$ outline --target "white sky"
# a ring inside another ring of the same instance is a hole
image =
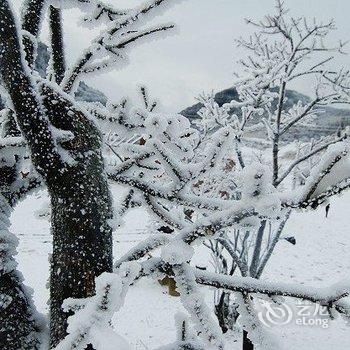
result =
[[[127,66],[100,75],[91,79],[86,79],[90,84],[104,92],[108,96],[116,101],[125,96],[134,96],[138,85],[143,84],[149,87],[150,93],[161,102],[163,106],[173,111],[179,111],[195,102],[195,97],[203,91],[215,91],[226,88],[232,85],[236,59],[240,58],[243,53],[235,48],[234,39],[239,37],[248,35],[249,31],[244,23],[244,18],[258,19],[268,12],[273,11],[274,0],[184,0],[177,5],[168,10],[164,15],[156,18],[152,23],[174,22],[178,25],[179,33],[164,39],[149,42],[132,49],[129,56],[130,62]],[[334,39],[350,40],[350,0],[286,0],[286,4],[290,7],[292,15],[303,15],[324,20],[334,18],[339,29],[334,35]],[[72,63],[82,50],[89,45],[90,40],[96,35],[96,31],[89,30],[78,26],[79,12],[74,10],[66,10],[64,14],[64,25],[68,62]],[[130,7],[134,4],[140,3],[140,0],[109,0],[109,3],[114,4],[119,7]],[[350,67],[350,56],[343,56],[335,65],[346,65]],[[307,93],[307,82],[296,87],[299,91]],[[17,10],[23,0],[12,0]],[[44,26],[43,31],[44,41],[48,33]]]

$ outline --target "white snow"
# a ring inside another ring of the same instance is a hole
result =
[[[272,281],[298,284],[316,287],[325,287],[340,281],[349,279],[350,261],[350,236],[348,232],[349,222],[348,210],[350,202],[350,193],[346,193],[343,197],[331,199],[329,218],[325,218],[324,208],[320,208],[314,212],[298,213],[293,214],[284,231],[285,236],[296,236],[296,247],[284,240],[280,241],[261,279],[267,278]],[[124,305],[114,317],[114,325],[118,335],[129,340],[130,348],[137,350],[153,349],[173,342],[177,339],[174,324],[174,316],[179,311],[184,310],[179,299],[169,296],[165,288],[152,279],[142,279],[130,288]],[[26,284],[34,288],[34,301],[40,312],[47,313],[48,291],[46,285],[49,273],[48,256],[51,250],[51,239],[48,221],[33,214],[48,199],[44,191],[30,197],[18,205],[12,216],[12,230],[19,239],[19,269],[23,272]],[[349,328],[341,317],[331,322],[328,328],[301,326],[293,324],[271,328],[271,333],[276,339],[288,344],[288,350],[338,350],[350,347],[350,335]],[[114,253],[117,260],[129,249],[148,236],[145,229],[150,221],[144,209],[134,209],[125,216],[126,225],[114,233]],[[196,252],[192,259],[192,265],[206,266],[209,260],[208,249],[196,247]],[[241,333],[233,333],[224,337],[232,349],[240,349]],[[212,300],[212,291],[208,288],[203,288],[205,299],[210,304]],[[118,187],[112,186],[114,197],[119,195]]]

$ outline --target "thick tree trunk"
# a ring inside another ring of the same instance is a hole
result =
[[[66,323],[68,315],[62,311],[61,304],[68,297],[83,298],[93,295],[95,287],[95,278],[103,272],[112,272],[112,233],[108,222],[112,217],[112,201],[104,169],[104,164],[101,151],[101,135],[93,123],[66,96],[62,96],[60,91],[55,91],[49,86],[43,85],[40,90],[45,108],[53,125],[62,130],[68,130],[74,134],[74,139],[60,143],[71,159],[66,165],[62,171],[57,171],[55,176],[46,181],[51,198],[52,218],[53,248],[50,289],[51,293],[51,317],[50,321],[51,337],[51,346],[55,346],[66,334]]]
[[[63,300],[69,297],[83,298],[93,295],[95,288],[95,278],[103,272],[112,272],[112,235],[108,220],[112,218],[112,202],[104,169],[104,164],[101,151],[101,135],[93,123],[65,96],[61,95],[60,91],[54,91],[49,85],[43,85],[40,90],[43,103],[52,124],[59,129],[72,132],[75,138],[60,143],[70,159],[61,171],[57,170],[54,177],[47,177],[47,185],[51,198],[52,216],[53,252],[51,264],[50,294],[51,298],[50,334],[51,346],[55,346],[65,337],[68,314],[63,312],[61,307]]]
[[[104,271],[112,271],[112,242],[111,229],[107,222],[112,217],[111,199],[104,170],[104,166],[100,148],[101,144],[100,134],[93,123],[66,96],[62,97],[61,93],[53,91],[51,87],[43,85],[39,92],[24,66],[14,19],[7,0],[0,0],[0,16],[3,20],[4,25],[0,34],[0,74],[13,103],[16,114],[17,123],[28,144],[34,165],[45,181],[51,197],[52,213],[53,252],[51,266],[50,295],[51,293],[50,341],[53,348],[66,336],[67,315],[61,308],[62,303],[67,297],[84,298],[94,294],[95,278]],[[49,121],[58,129],[71,132],[73,136],[72,140],[60,141],[54,137]]]
[[[66,297],[81,298],[92,296],[95,290],[95,277],[106,271],[112,272],[112,241],[111,230],[106,221],[111,217],[111,201],[106,180],[102,175],[101,168],[98,162],[87,167],[82,166],[66,173],[54,184],[49,184],[49,190],[51,198],[52,216],[53,251],[51,263],[50,294],[50,310],[51,314],[50,321],[50,331],[51,347],[56,346],[66,335],[67,318],[69,314],[63,312],[61,306]]]

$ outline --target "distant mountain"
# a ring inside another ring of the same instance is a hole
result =
[[[349,126],[350,124],[350,110],[346,109],[341,109],[330,107],[325,107],[320,117],[316,119],[313,126],[308,128],[302,127],[294,127],[287,137],[289,138],[308,139],[312,137],[319,137],[328,135],[337,131],[340,127]],[[289,109],[300,100],[304,104],[310,102],[310,97],[293,90],[287,90],[286,94],[287,98],[285,106],[286,111]],[[235,88],[228,88],[217,93],[214,97],[219,106],[239,98]],[[191,120],[199,119],[198,112],[203,106],[200,102],[187,108],[179,113]],[[260,133],[255,133],[254,137],[264,137],[263,128]],[[232,113],[240,114],[240,110],[232,110]],[[258,121],[253,119],[252,123],[256,123]],[[273,102],[277,105],[277,100]]]
[[[221,106],[226,103],[230,102],[233,100],[239,100],[238,94],[235,88],[229,88],[216,93],[214,98],[220,107]],[[287,96],[286,109],[292,108],[293,104],[300,100],[304,103],[309,103],[310,98],[304,95],[293,90],[287,90]],[[203,107],[203,103],[198,103],[194,105],[187,108],[180,113],[190,119],[198,119],[198,111]],[[236,113],[240,111],[231,111]]]

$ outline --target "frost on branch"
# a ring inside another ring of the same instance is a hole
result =
[[[192,247],[185,243],[181,240],[177,241],[173,240],[170,243],[162,247],[161,252],[161,257],[163,261],[172,265],[181,264],[190,261],[194,253],[194,249]]]
[[[125,61],[127,53],[126,49],[151,37],[167,32],[175,27],[172,23],[143,28],[144,22],[150,21],[150,16],[154,15],[167,4],[172,5],[176,1],[164,0],[154,0],[143,4],[133,9],[123,10],[116,9],[99,1],[91,0],[84,1],[76,0],[65,0],[63,4],[77,5],[82,4],[82,10],[88,13],[83,19],[83,23],[91,25],[103,20],[107,27],[94,39],[89,48],[86,49],[76,63],[71,68],[67,70],[65,77],[61,85],[66,93],[70,93],[77,84],[81,75],[95,73],[112,67],[119,63]]]
[[[65,300],[63,307],[66,312],[73,310],[74,314],[68,318],[68,336],[54,349],[61,350],[68,350],[73,348],[84,350],[88,344],[92,344],[96,350],[114,349],[117,348],[123,350],[129,349],[129,345],[122,337],[115,333],[111,325],[111,320],[113,316],[123,305],[125,297],[129,287],[138,275],[140,270],[139,264],[135,262],[123,264],[116,274],[108,273],[104,273],[96,278],[96,295],[85,299],[69,299]]]
[[[290,200],[300,208],[305,199],[295,197],[296,191],[273,183],[273,166],[265,159],[248,158],[242,146],[245,124],[222,123],[225,118],[213,117],[213,127],[203,127],[199,132],[186,123],[184,130],[177,126],[178,117],[163,115],[155,110],[149,111],[146,102],[144,108],[131,108],[124,105],[114,110],[99,107],[93,109],[96,118],[105,131],[110,124],[114,129],[114,134],[104,132],[113,151],[109,157],[109,178],[133,191],[135,197],[152,214],[159,227],[166,224],[169,228],[169,235],[159,236],[153,231],[148,239],[135,247],[117,262],[117,267],[124,261],[148,257],[152,251],[160,247],[161,257],[152,264],[152,259],[145,262],[143,274],[154,274],[158,278],[160,272],[175,278],[185,307],[192,315],[198,329],[217,329],[213,339],[222,337],[221,333],[207,308],[196,293],[194,299],[185,299],[189,289],[200,284],[212,286],[225,293],[237,292],[250,294],[261,293],[268,295],[288,295],[322,304],[324,301],[287,286],[276,285],[276,290],[272,290],[262,282],[258,287],[252,279],[233,280],[230,285],[223,274],[230,278],[233,273],[259,278],[281,236],[283,228],[290,215]],[[232,268],[210,277],[194,270],[194,285],[186,279],[176,275],[179,268],[188,268],[194,244],[205,239],[219,243],[233,259]],[[324,154],[333,143],[342,143],[347,138],[336,138],[314,143],[310,151],[310,157],[320,152]],[[254,342],[260,342],[263,338],[267,348],[273,342],[256,323],[256,331],[251,336]],[[249,315],[242,323],[249,332],[249,325],[257,322],[252,303]],[[268,221],[276,226],[268,240],[263,237]],[[335,302],[340,313],[347,314],[342,302]],[[181,343],[175,343],[168,348],[181,348]],[[211,104],[217,114],[223,112]],[[320,167],[326,168],[330,165],[323,163]],[[306,190],[307,186],[301,186],[300,191]],[[221,120],[223,127],[214,120]],[[309,174],[311,183],[315,178]],[[214,115],[209,110],[206,116]],[[240,242],[231,246],[230,242]],[[242,314],[246,306],[242,305]]]
[[[204,297],[199,290],[195,280],[195,276],[185,263],[173,267],[175,281],[176,281],[178,290],[180,293],[181,299],[184,306],[191,316],[192,321],[196,324],[197,331],[201,333],[203,338],[208,342],[208,346],[212,346],[216,349],[223,349],[224,345],[221,331],[217,323],[213,319],[211,311],[204,301]]]
[[[188,348],[205,348],[210,345],[219,349],[222,345],[222,333],[211,311],[201,296],[199,285],[206,285],[225,291],[251,294],[284,295],[310,300],[316,303],[332,303],[342,314],[346,314],[346,307],[341,299],[348,293],[347,287],[332,299],[333,287],[322,295],[315,291],[308,293],[299,287],[287,286],[277,283],[273,285],[250,278],[237,279],[219,274],[211,274],[191,268],[190,263],[193,252],[193,243],[200,242],[205,238],[221,241],[226,229],[236,229],[238,234],[255,228],[261,219],[275,220],[279,216],[289,213],[285,208],[286,200],[282,194],[273,184],[271,170],[264,162],[247,162],[243,172],[238,165],[237,154],[233,152],[223,165],[222,160],[226,158],[228,147],[236,142],[234,129],[226,126],[202,137],[187,124],[181,130],[180,123],[181,117],[164,115],[150,109],[128,108],[124,102],[123,106],[113,107],[89,106],[91,112],[104,133],[104,143],[111,142],[105,151],[110,179],[125,186],[128,190],[123,198],[120,213],[132,205],[137,203],[148,209],[159,222],[169,224],[169,234],[160,235],[153,231],[149,238],[139,244],[117,261],[116,267],[122,266],[123,261],[140,260],[156,249],[161,247],[161,257],[150,259],[142,263],[141,276],[167,274],[176,280],[184,306],[191,315],[193,322],[205,337],[201,336],[200,340],[205,346],[192,342]],[[253,269],[258,277],[271,251],[254,250],[253,256],[258,256],[261,263]],[[180,340],[164,349],[186,349],[186,345]],[[256,322],[253,308],[251,319],[242,322],[245,325]],[[273,245],[281,233],[280,228],[269,244]],[[264,335],[260,333],[251,336],[256,341],[260,341]],[[228,195],[220,195],[221,186],[225,186]],[[269,339],[265,339],[265,344],[273,344]],[[249,268],[242,268],[242,259],[240,269],[247,272]],[[230,250],[233,257],[237,253]],[[112,134],[108,128],[114,128]],[[209,181],[201,182],[207,177]]]
[[[93,297],[95,275],[88,275],[91,289],[86,291],[86,299],[66,300],[65,308],[76,313],[69,318],[68,336],[57,348],[85,348],[88,344],[105,349],[112,338],[122,349],[128,346],[114,333],[110,325],[111,316],[120,308],[129,285],[143,274],[166,274],[176,279],[182,301],[201,335],[200,343],[181,337],[172,348],[224,348],[221,331],[199,290],[199,284],[213,287],[221,291],[241,293],[244,298],[239,301],[239,311],[244,325],[255,342],[262,342],[263,336],[253,334],[257,325],[250,294],[283,295],[306,299],[335,308],[338,313],[346,314],[347,306],[339,300],[348,294],[348,288],[334,288],[322,299],[290,287],[257,282],[280,237],[292,208],[308,207],[315,198],[328,197],[348,186],[347,180],[337,167],[344,166],[348,149],[330,146],[345,143],[346,133],[300,145],[294,152],[295,158],[290,162],[282,157],[285,137],[296,126],[309,127],[324,105],[348,102],[349,74],[345,69],[335,72],[326,67],[332,59],[321,60],[305,70],[304,65],[317,52],[334,52],[336,48],[324,46],[322,41],[333,28],[333,23],[319,24],[296,19],[286,20],[282,4],[278,1],[278,13],[253,24],[261,33],[238,43],[249,51],[249,59],[241,61],[245,74],[234,82],[240,98],[220,107],[209,94],[199,97],[204,106],[199,113],[201,119],[194,128],[183,116],[166,114],[156,110],[157,103],[150,101],[145,89],[140,89],[145,108],[130,108],[125,100],[117,104],[78,104],[58,87],[31,74],[23,62],[24,54],[9,33],[6,28],[1,59],[1,72],[9,91],[19,87],[25,88],[13,95],[16,120],[31,152],[34,164],[48,183],[57,209],[53,219],[66,240],[67,217],[72,219],[73,237],[57,254],[69,247],[71,255],[56,258],[52,271],[58,289],[67,280],[62,277],[60,263],[79,268],[86,259],[86,252],[72,258],[72,253],[79,254],[77,243],[86,232],[91,230],[98,236],[110,231],[110,202],[100,147],[104,143],[103,156],[108,164],[109,178],[127,189],[115,214],[121,218],[128,209],[137,206],[145,207],[156,222],[157,232],[122,257],[116,264],[118,268],[126,261],[142,259],[154,249],[161,248],[161,258],[144,262],[150,268],[139,271],[128,265],[114,274],[103,274],[96,280],[96,295]],[[70,0],[70,5],[86,4],[85,23],[105,22],[107,28],[92,44],[73,67],[67,70],[61,88],[69,94],[83,74],[90,74],[112,66],[127,53],[125,49],[151,35],[173,29],[172,23],[140,30],[140,21],[170,0],[159,0],[146,3],[135,9],[118,10],[97,0]],[[232,259],[232,264],[225,269],[221,266],[214,275],[201,273],[190,266],[195,244],[203,242],[212,247],[218,262],[222,251]],[[316,75],[314,97],[307,104],[299,102],[287,107],[286,90],[290,82],[308,75]],[[109,235],[104,242],[94,241],[86,248],[93,263],[83,272],[90,273],[95,265],[103,266],[97,273],[111,269],[111,241]],[[251,155],[244,147],[247,133],[255,131],[264,127],[270,156]],[[21,142],[14,138],[15,147],[4,156],[3,162],[10,168],[17,164],[13,159]],[[9,51],[17,59],[14,76],[21,84],[11,84],[13,76],[4,55]],[[106,265],[92,259],[99,251],[106,247]],[[306,195],[296,198],[288,186],[292,177],[294,186]],[[56,327],[61,333],[54,341],[62,339],[64,319],[61,314]],[[74,276],[71,268],[69,286],[74,282],[80,287],[81,275]],[[36,37],[32,31],[22,35],[34,45]],[[55,302],[58,309],[66,295],[62,292]],[[2,297],[2,305],[7,309],[11,299]],[[77,227],[84,227],[83,234],[74,236]],[[266,227],[274,227],[266,240]],[[232,276],[239,272],[244,278],[237,280]],[[4,147],[10,149],[9,140],[4,140]],[[95,225],[96,212],[102,215]],[[325,155],[323,163],[314,159]],[[17,93],[26,99],[16,99]],[[158,235],[161,227],[165,234]]]

